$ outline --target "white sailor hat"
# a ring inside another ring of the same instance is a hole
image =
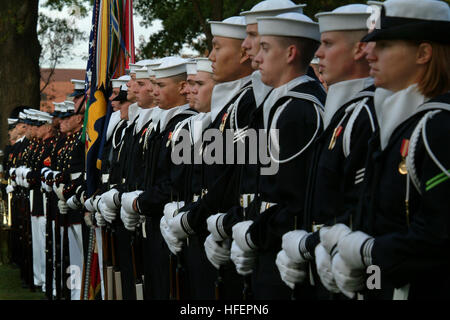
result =
[[[213,73],[212,66],[212,61],[207,58],[197,58],[197,72],[201,71],[206,72]]]
[[[130,69],[129,73],[136,73],[136,70],[140,69],[145,66],[152,63],[154,61],[151,59],[145,59],[143,60],[138,61],[134,64],[129,64]]]
[[[394,40],[433,41],[448,44],[450,43],[450,9],[449,5],[442,1],[430,0],[416,0],[412,1],[404,0],[389,0],[382,3],[379,29],[376,28],[362,39],[363,42],[382,40]]]
[[[320,41],[320,36],[318,24],[305,15],[300,13],[289,12],[278,15],[274,17],[266,17],[258,18],[258,33],[261,35],[281,36],[290,37],[300,37]]]
[[[155,78],[159,79],[160,78],[165,78],[175,76],[181,74],[186,73],[186,64],[187,60],[180,57],[179,57],[171,56],[173,57],[168,57],[161,59],[161,63],[159,67],[154,69],[155,74]]]
[[[147,68],[145,67],[141,67],[143,68],[137,69],[135,70],[136,78],[137,79],[149,79],[149,74],[148,76]]]
[[[302,8],[306,6],[305,4],[300,4],[298,5],[293,2],[289,0],[266,0],[260,2],[251,8],[251,10],[242,12],[240,15],[245,17],[246,24],[257,24],[257,18],[266,17],[276,16],[283,13],[289,12],[293,12],[304,13]]]
[[[369,25],[368,20],[371,15],[372,10],[371,7],[363,4],[351,4],[339,7],[330,12],[324,12],[316,14],[315,17],[318,19],[320,31],[321,33],[325,32],[334,31],[367,30]]]
[[[131,78],[129,75],[123,75],[118,78],[114,79],[111,79],[112,87],[113,88],[121,88],[121,86],[127,83]]]
[[[186,69],[187,75],[196,75],[197,73],[197,61],[195,59],[191,59],[186,62]]]
[[[154,69],[159,67],[161,64],[161,62],[159,58],[158,60],[154,60],[154,62],[145,66],[147,67],[147,72],[149,77],[154,77],[155,75],[155,73]]]
[[[211,24],[211,34],[214,36],[224,37],[231,38],[240,39],[242,40],[246,38],[246,26],[244,17],[237,16],[233,16],[226,19],[222,21],[209,21],[209,24]]]

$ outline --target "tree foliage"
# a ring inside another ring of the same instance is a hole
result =
[[[142,17],[144,26],[150,26],[154,20],[158,19],[162,21],[163,29],[149,37],[148,42],[140,45],[139,50],[139,54],[140,58],[160,57],[171,54],[178,54],[185,44],[202,53],[210,47],[212,38],[207,20],[214,21],[219,21],[231,16],[239,15],[240,12],[248,10],[260,0],[218,0],[214,1],[208,0],[168,0],[164,1],[154,0],[135,0],[135,9]]]
[[[206,53],[211,47],[211,42],[212,38],[207,20],[222,20],[228,17],[238,15],[243,11],[248,10],[262,0],[145,0],[135,0],[135,9],[143,18],[143,23],[146,27],[151,26],[153,21],[158,19],[162,21],[163,30],[149,36],[145,43],[140,43],[138,51],[138,58],[144,58],[161,57],[167,55],[174,54],[178,54],[185,44],[202,53]],[[366,1],[356,0],[293,0],[294,3],[303,3],[307,5],[304,9],[305,14],[315,20],[314,15],[320,12],[330,11],[340,6],[353,3],[366,3]],[[449,4],[450,0],[443,0]],[[75,0],[65,0],[68,1],[77,1]]]
[[[78,41],[85,40],[86,36],[75,27],[73,27],[67,19],[52,18],[43,14],[39,14],[39,21],[38,38],[42,49],[40,59],[40,65],[44,60],[50,63],[50,71],[46,79],[42,79],[44,83],[40,90],[43,92],[49,83],[56,67],[61,60],[72,54],[71,50],[73,47],[75,42]]]

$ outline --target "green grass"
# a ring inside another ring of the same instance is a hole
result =
[[[0,300],[41,300],[46,299],[45,295],[40,291],[32,292],[28,289],[24,289],[21,285],[20,272],[19,268],[15,268],[11,265],[0,265]]]

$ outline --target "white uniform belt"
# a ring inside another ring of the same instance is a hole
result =
[[[255,196],[255,194],[243,194],[241,195],[240,196],[240,206],[245,209],[249,206],[250,203],[254,200]]]
[[[109,174],[102,174],[102,183],[107,183],[109,180]]]
[[[70,177],[72,181],[78,178],[82,175],[82,172],[78,172],[76,173],[72,173],[71,172]]]

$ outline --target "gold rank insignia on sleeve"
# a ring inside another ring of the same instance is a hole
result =
[[[341,125],[335,128],[331,139],[329,145],[328,149],[331,150],[333,149],[336,143],[336,141],[340,134],[342,133],[343,128]]]
[[[409,139],[403,139],[401,147],[400,152],[402,159],[398,166],[398,170],[400,174],[404,175],[407,174],[406,159],[408,153],[409,147]]]

